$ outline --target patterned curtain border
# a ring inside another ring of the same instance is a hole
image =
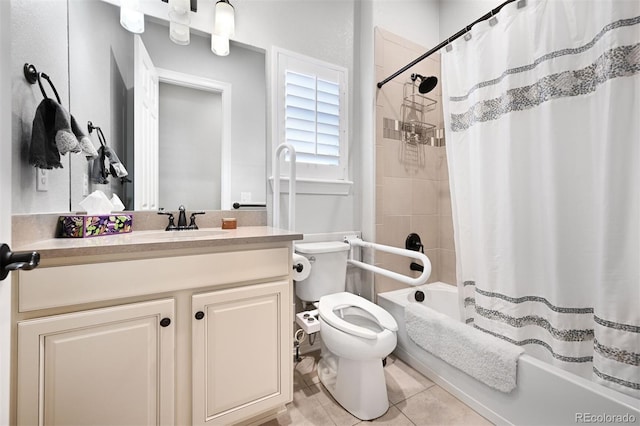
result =
[[[632,352],[622,349],[610,346],[603,345],[596,339],[594,339],[594,350],[599,354],[604,357],[615,361],[621,363],[636,367],[640,365],[640,353]]]
[[[570,342],[581,342],[594,340],[594,329],[571,329],[563,330],[555,327],[546,319],[536,315],[526,315],[522,317],[513,317],[497,311],[484,308],[477,305],[475,309],[477,314],[487,319],[507,324],[515,328],[520,328],[533,325],[541,328],[547,331],[552,338],[559,341]]]
[[[597,376],[603,380],[636,390],[640,390],[640,383],[631,382],[629,381],[623,380],[619,378],[611,376],[601,372],[594,366],[593,369],[593,373]]]
[[[474,323],[473,327],[494,336],[518,346],[523,346],[529,344],[535,344],[545,348],[554,358],[564,362],[573,363],[582,363],[593,362],[593,356],[577,357],[565,356],[554,351],[550,345],[545,342],[538,339],[533,339],[515,340],[500,334],[481,327]]]
[[[461,114],[451,114],[451,131],[458,132],[466,130],[478,122],[485,122],[495,120],[511,112],[527,110],[538,106],[553,99],[584,95],[594,92],[598,85],[615,78],[634,75],[640,71],[640,43],[634,45],[622,46],[606,51],[592,64],[579,70],[566,71],[546,76],[531,85],[506,90],[502,96],[496,98],[478,102]]]
[[[556,306],[549,302],[546,298],[538,296],[532,296],[512,297],[499,293],[486,291],[479,288],[475,287],[475,292],[483,296],[491,298],[497,298],[514,304],[518,304],[526,302],[539,302],[544,304],[551,310],[558,313],[579,314],[594,314],[594,309],[590,307],[580,308],[573,308]],[[463,285],[467,286],[471,285],[476,286],[474,281],[468,281]]]
[[[577,48],[572,48],[564,49],[546,54],[538,58],[531,64],[506,70],[502,75],[497,78],[479,83],[470,88],[466,95],[460,96],[453,96],[448,99],[453,102],[464,101],[475,91],[481,88],[486,87],[500,83],[503,79],[510,75],[516,74],[532,70],[540,64],[546,61],[568,55],[580,54],[591,48],[608,32],[618,28],[640,24],[640,16],[632,18],[622,19],[614,22],[607,25],[589,42],[584,45]]]
[[[567,342],[580,342],[593,340],[594,351],[603,357],[624,364],[636,367],[640,365],[640,353],[602,344],[594,335],[594,329],[579,329],[561,330],[553,327],[548,320],[536,315],[526,315],[522,317],[513,317],[495,310],[491,310],[477,305],[475,297],[464,297],[464,308],[470,307],[474,313],[484,318],[506,324],[516,328],[532,325],[540,326],[548,332],[554,339]],[[553,311],[557,312],[575,314],[591,314],[594,322],[604,327],[630,333],[640,333],[640,327],[628,324],[605,320],[593,314],[593,308],[566,308],[553,305],[547,299],[537,296],[525,296],[516,298],[494,292],[490,292],[477,288],[475,281],[464,281],[463,287],[472,287],[474,291],[486,297],[497,298],[515,304],[526,302],[536,302],[543,303]],[[586,362],[591,361],[593,357],[570,357],[555,353],[550,345],[540,339],[528,339],[517,341],[495,332],[490,331],[477,325],[474,318],[467,318],[465,322],[472,325],[476,328],[517,345],[535,344],[543,347],[549,351],[554,358],[567,362]]]

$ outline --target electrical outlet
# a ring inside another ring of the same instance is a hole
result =
[[[241,203],[247,203],[251,202],[252,197],[252,193],[250,192],[241,192]]]
[[[36,190],[40,192],[44,192],[48,191],[49,186],[48,177],[48,170],[44,169],[37,168],[36,171]]]

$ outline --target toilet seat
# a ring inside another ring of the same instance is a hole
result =
[[[379,306],[361,297],[351,293],[346,292],[342,292],[324,296],[320,298],[318,310],[321,318],[328,324],[337,329],[349,334],[368,339],[375,339],[386,330],[395,332],[399,329],[396,322],[391,314]],[[350,307],[356,307],[361,309],[371,315],[380,327],[384,329],[381,333],[377,333],[371,330],[351,323],[339,317],[334,310]]]

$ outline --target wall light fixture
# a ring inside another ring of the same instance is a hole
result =
[[[190,17],[189,13],[190,7],[190,0],[168,0],[169,8],[168,14],[169,18],[169,35],[172,42],[181,45],[188,45],[190,42]]]
[[[214,26],[213,28],[211,42],[211,49],[216,55],[225,56],[229,54],[229,39],[235,35],[235,22],[234,9],[228,0],[218,0],[215,6]]]
[[[139,0],[121,0],[120,9],[120,23],[124,28],[133,33],[144,33],[144,14],[140,10]]]

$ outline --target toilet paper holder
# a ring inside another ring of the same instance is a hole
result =
[[[297,271],[295,272],[302,272],[304,268],[304,266],[302,263],[298,263],[293,265],[293,269]],[[316,259],[314,256],[310,256],[306,259],[308,259],[309,263],[314,263]]]
[[[315,260],[314,256],[308,258],[299,254],[295,253],[292,256],[292,267],[293,271],[292,273],[292,277],[294,281],[301,281],[307,279],[311,271],[311,265]]]

